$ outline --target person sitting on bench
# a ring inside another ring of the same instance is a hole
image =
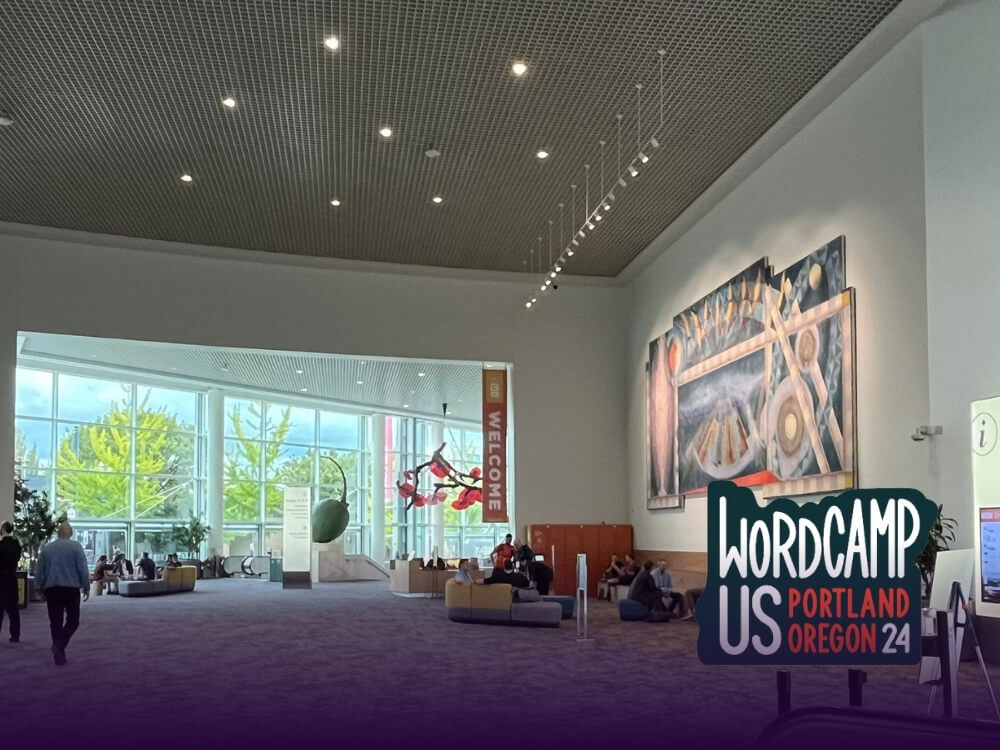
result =
[[[652,576],[655,583],[660,590],[667,610],[671,615],[678,616],[683,615],[683,597],[679,592],[673,591],[672,584],[672,577],[667,567],[666,560],[660,559],[656,569],[652,571]]]
[[[628,598],[640,602],[646,606],[650,619],[656,618],[658,612],[666,616],[666,607],[662,593],[653,579],[651,572],[653,565],[652,561],[647,560],[633,581],[630,587]]]

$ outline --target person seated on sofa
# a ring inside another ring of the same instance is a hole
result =
[[[139,571],[138,575],[140,580],[155,580],[157,576],[157,572],[155,563],[149,556],[148,552],[144,551],[141,558],[137,563]]]
[[[177,553],[170,553],[165,564],[164,568],[177,568],[181,567],[181,563],[179,560]]]
[[[134,573],[133,563],[127,559],[124,553],[119,550],[115,554],[113,561],[114,570],[120,579],[124,579],[131,578]]]
[[[533,581],[538,592],[543,595],[548,595],[550,586],[553,580],[554,572],[550,567],[540,560],[533,560],[529,565],[529,579]]]
[[[515,550],[512,544],[512,535],[508,533],[505,537],[505,540],[496,546],[492,552],[490,557],[494,567],[502,570],[506,568],[507,563],[513,559]]]
[[[658,561],[658,566],[652,572],[652,576],[655,583],[660,590],[663,596],[665,605],[668,612],[675,616],[679,616],[683,614],[683,598],[681,594],[673,590],[672,577],[667,567],[666,561],[662,559]]]
[[[653,566],[652,561],[646,561],[630,586],[628,598],[643,603],[651,615],[655,612],[666,612],[666,607],[662,593],[653,578],[651,573]]]
[[[640,571],[640,568],[634,559],[631,554],[626,554],[623,573],[618,578],[618,585],[630,585],[634,580]]]
[[[608,568],[603,573],[598,586],[598,599],[612,601],[611,587],[618,585],[621,577],[624,573],[624,567],[616,554],[612,554],[611,562]]]
[[[515,588],[530,588],[530,583],[527,577],[522,574],[511,572],[498,567],[493,569],[492,574],[484,580],[484,584],[505,583],[509,584]]]
[[[469,560],[464,558],[459,561],[459,567],[454,577],[455,583],[474,583],[474,579],[469,570]]]

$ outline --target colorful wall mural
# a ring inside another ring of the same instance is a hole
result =
[[[854,290],[845,287],[845,242],[841,236],[776,274],[763,258],[677,315],[671,329],[650,343],[647,367],[647,505],[650,509],[683,507],[684,495],[702,493],[713,479],[728,479],[744,486],[761,487],[765,497],[833,492],[855,487]]]

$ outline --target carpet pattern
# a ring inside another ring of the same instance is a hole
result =
[[[210,738],[243,748],[270,747],[283,740],[322,741],[364,738],[370,747],[403,741],[409,747],[443,747],[445,742],[484,736],[581,737],[612,742],[702,738],[709,727],[716,741],[738,747],[750,744],[776,715],[775,671],[756,667],[704,667],[696,657],[696,622],[620,622],[615,604],[590,601],[590,643],[576,643],[574,620],[555,630],[451,623],[446,619],[443,600],[393,597],[384,582],[321,584],[311,590],[283,590],[278,583],[233,579],[199,581],[196,592],[138,599],[103,596],[82,604],[82,625],[67,651],[69,665],[53,665],[44,604],[34,603],[22,615],[22,643],[9,645],[5,628],[0,643],[3,713],[34,732],[54,727],[71,734],[76,747],[105,747],[109,740],[142,742],[142,748],[200,746]],[[930,690],[916,683],[916,668],[872,667],[864,693],[866,708],[925,714]],[[792,706],[847,706],[847,669],[793,668]],[[959,694],[961,715],[989,720],[993,710],[977,663],[965,662],[960,667]],[[1000,668],[992,667],[991,677],[1000,688]]]

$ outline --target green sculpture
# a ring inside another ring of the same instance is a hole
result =
[[[343,480],[343,487],[340,500],[331,498],[323,500],[314,507],[312,514],[312,537],[314,543],[328,543],[336,540],[345,532],[350,520],[350,511],[346,500],[347,490],[347,484],[346,477],[340,464],[326,455],[327,460],[331,460],[340,472]]]

